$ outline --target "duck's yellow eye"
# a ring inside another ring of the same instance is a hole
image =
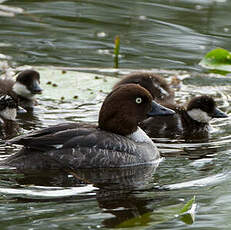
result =
[[[138,97],[140,98],[136,98],[136,103],[138,104],[142,103],[142,98]]]

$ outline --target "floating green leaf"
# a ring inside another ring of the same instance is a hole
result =
[[[182,204],[173,205],[165,207],[161,207],[160,209],[156,209],[151,212],[147,212],[145,213],[126,220],[118,224],[116,227],[121,228],[128,228],[142,226],[154,226],[161,223],[167,222],[175,218],[177,218],[182,221],[186,224],[190,224],[194,223],[195,217],[195,208],[196,210],[195,195],[191,200],[186,203],[182,209]]]
[[[42,97],[48,99],[71,100],[76,99],[81,100],[90,101],[98,96],[101,92],[105,93],[109,93],[113,85],[117,82],[117,78],[112,77],[103,75],[76,71],[57,69],[49,67],[39,67],[34,69],[39,71],[41,79],[41,84],[43,91]]]
[[[194,223],[195,217],[194,219],[195,216],[190,213],[186,213],[186,214],[180,216],[180,220],[182,221],[186,224],[190,225]]]
[[[207,53],[204,57],[199,64],[200,65],[205,68],[212,70],[222,71],[227,72],[231,72],[231,53],[228,51],[224,49],[220,48],[217,48]]]
[[[195,202],[195,196],[190,200],[188,201],[180,211],[179,214],[182,214],[187,212],[191,210],[193,205]]]
[[[179,214],[180,216],[180,220],[187,224],[193,224],[195,219],[195,211],[196,207],[195,200],[195,195],[191,200],[186,203],[184,207],[180,210]]]

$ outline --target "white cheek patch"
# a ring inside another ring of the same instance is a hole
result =
[[[194,120],[202,123],[209,123],[209,121],[213,118],[211,117],[205,112],[199,109],[193,109],[189,111],[187,111],[187,112],[190,117]]]
[[[16,82],[13,87],[13,90],[16,94],[21,96],[25,98],[32,99],[34,95],[26,88],[26,86],[18,82]]]
[[[11,120],[15,120],[17,112],[16,108],[5,108],[4,110],[0,111],[0,116],[4,119]]]

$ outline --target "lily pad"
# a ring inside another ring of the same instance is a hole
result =
[[[207,53],[204,57],[199,64],[200,65],[205,68],[207,69],[221,71],[227,72],[231,72],[231,53],[228,51],[224,49],[220,48],[217,48]]]
[[[43,93],[42,97],[47,99],[51,99],[58,100],[56,99],[67,100],[71,100],[75,99],[80,100],[87,100],[87,101],[95,99],[100,93],[109,93],[112,87],[118,80],[117,78],[108,76],[90,73],[75,71],[63,70],[59,69],[55,69],[48,67],[40,67],[35,69],[39,71],[41,80],[41,86],[43,89]]]

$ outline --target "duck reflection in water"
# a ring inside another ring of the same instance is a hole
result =
[[[125,221],[129,220],[129,219],[138,217],[144,214],[152,212],[155,205],[149,205],[153,202],[153,198],[140,197],[136,195],[141,191],[145,191],[146,189],[150,189],[150,185],[153,180],[153,176],[159,163],[157,162],[154,164],[126,167],[122,168],[92,169],[82,169],[65,173],[58,171],[42,172],[29,172],[27,171],[23,178],[17,180],[18,183],[23,184],[32,184],[42,186],[47,186],[80,187],[87,184],[91,184],[96,187],[95,196],[99,206],[103,212],[112,214],[113,216],[103,220],[102,224],[106,227],[116,227]],[[81,199],[88,199],[90,194],[86,193],[86,195],[81,194]],[[27,202],[31,202],[33,200],[22,198]],[[74,199],[72,195],[70,199]],[[71,173],[74,176],[70,176]],[[35,201],[38,201],[37,197]],[[48,201],[46,198],[44,201]],[[21,198],[20,202],[22,202]]]

